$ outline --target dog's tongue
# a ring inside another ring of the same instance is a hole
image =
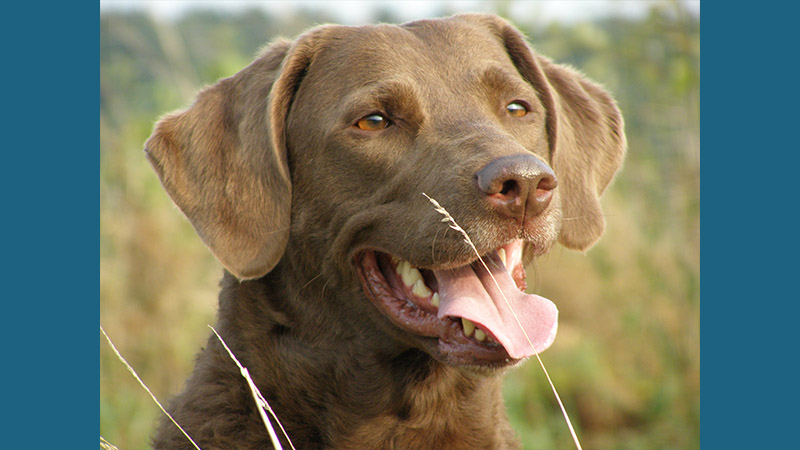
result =
[[[556,335],[558,311],[555,305],[549,300],[541,296],[525,294],[518,289],[510,274],[495,255],[484,259],[491,272],[491,276],[480,263],[449,270],[434,270],[441,298],[438,314],[439,319],[447,316],[466,318],[488,330],[512,358],[518,359],[542,352],[551,345]],[[493,276],[497,283],[492,280]]]

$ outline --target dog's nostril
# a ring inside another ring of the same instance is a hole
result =
[[[551,191],[557,187],[557,182],[556,178],[548,174],[544,174],[538,182],[536,187],[538,195],[539,191]]]
[[[505,196],[507,196],[512,193],[517,194],[519,191],[519,187],[517,181],[513,180],[508,180],[503,183],[501,189],[499,193]]]
[[[535,201],[541,203],[549,202],[550,198],[552,197],[553,191],[556,187],[557,183],[556,179],[548,174],[544,174],[538,181],[535,189],[533,193]]]

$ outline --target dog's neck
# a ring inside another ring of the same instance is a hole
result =
[[[518,445],[506,418],[501,392],[501,378],[498,374],[488,375],[446,366],[419,349],[406,347],[373,325],[362,325],[361,320],[369,320],[362,311],[347,310],[354,303],[342,297],[364,294],[339,291],[336,282],[326,281],[324,276],[295,278],[280,264],[273,272],[260,280],[240,282],[227,273],[220,296],[219,331],[248,370],[280,419],[297,448],[449,448],[467,441],[472,448],[510,448]],[[338,308],[320,308],[321,301],[336,304]],[[325,423],[325,429],[313,429],[311,423]],[[259,330],[260,335],[244,334],[241,330]],[[220,351],[219,347],[210,345],[209,352]],[[475,424],[486,424],[486,429],[476,429]],[[281,411],[292,411],[292,416],[282,415]]]

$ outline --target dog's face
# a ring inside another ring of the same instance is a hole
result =
[[[285,258],[291,258],[295,267],[312,267],[340,285],[360,285],[363,294],[351,300],[393,339],[422,349],[447,364],[496,367],[510,364],[548,347],[555,335],[557,311],[549,300],[524,293],[524,263],[550,249],[557,239],[570,248],[585,249],[597,240],[604,226],[597,199],[621,163],[625,145],[620,114],[607,94],[576,73],[534,54],[515,29],[493,16],[468,15],[396,26],[347,27],[327,26],[309,32],[290,45],[279,42],[241,73],[205,91],[188,111],[163,119],[148,142],[147,151],[167,190],[226,268],[241,278],[259,278]],[[472,248],[430,199],[437,201],[469,236]]]

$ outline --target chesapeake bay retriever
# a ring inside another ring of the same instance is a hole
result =
[[[203,90],[187,110],[163,117],[146,144],[146,153],[168,193],[225,268],[216,327],[270,403],[296,448],[506,449],[520,446],[506,418],[501,391],[502,372],[549,346],[555,337],[558,309],[544,297],[525,294],[525,263],[549,250],[556,241],[571,249],[587,250],[601,235],[605,223],[598,198],[621,164],[626,147],[621,114],[608,94],[578,73],[534,52],[515,28],[496,16],[469,14],[397,25],[317,27],[291,41],[276,41],[244,70]],[[272,448],[244,378],[213,335],[198,356],[193,374],[169,410],[203,450]],[[187,449],[193,447],[171,422],[164,420],[153,440],[156,449]],[[423,193],[438,201],[466,231],[487,264],[485,269],[460,233],[451,228]]]

